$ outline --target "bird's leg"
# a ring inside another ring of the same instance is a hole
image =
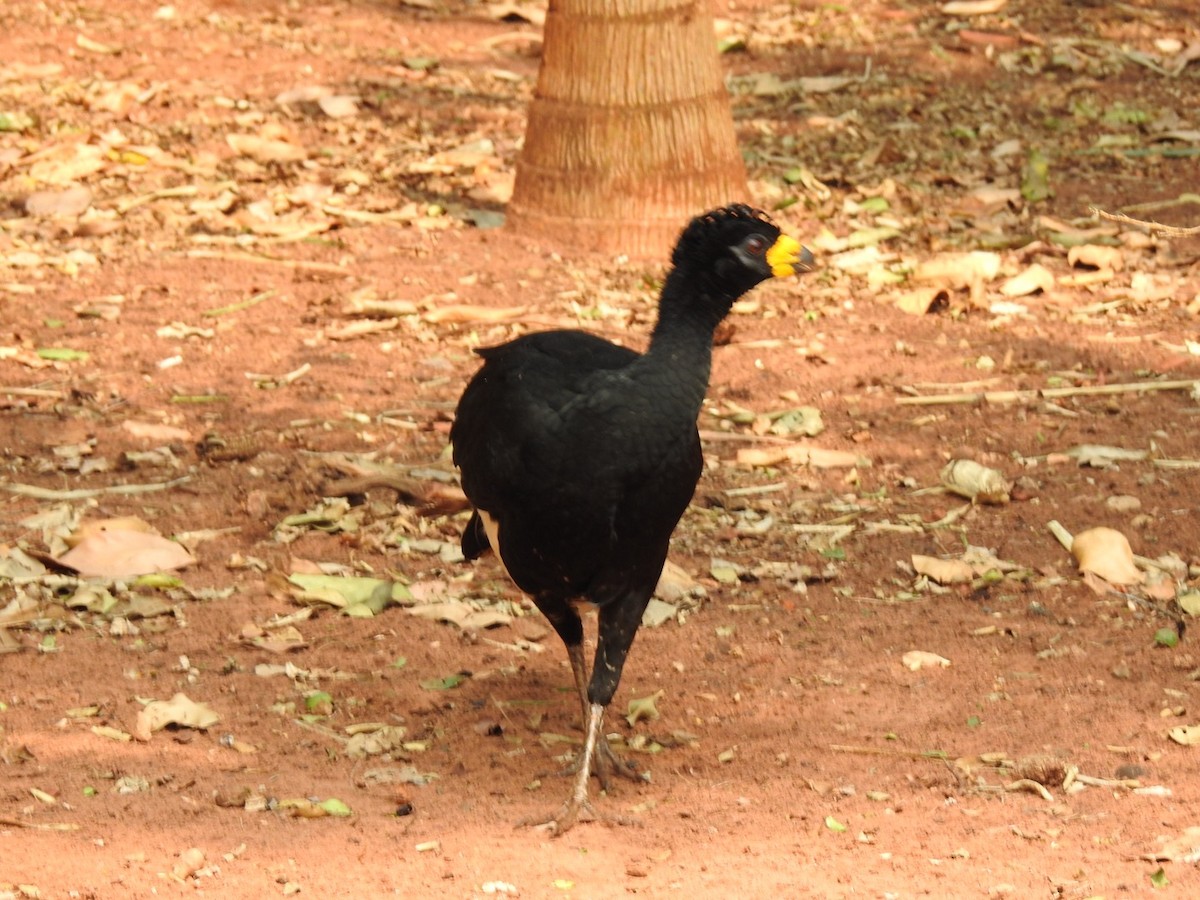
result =
[[[555,836],[565,833],[582,817],[588,821],[601,820],[624,825],[633,824],[633,820],[620,817],[603,815],[596,812],[588,796],[589,781],[592,765],[598,756],[598,748],[605,745],[603,734],[603,721],[604,707],[599,704],[590,704],[585,719],[586,738],[575,775],[571,794],[558,810],[546,816],[534,816],[521,820],[517,825],[545,827]]]
[[[615,773],[633,780],[646,780],[644,776],[631,761],[623,759],[613,751],[602,731],[598,739],[592,767],[604,791],[608,791],[610,786],[610,774]],[[582,715],[582,723],[586,731],[589,727],[592,707],[588,697],[588,678],[584,648],[581,643],[567,646],[568,655],[581,705]],[[577,775],[583,765],[584,758],[581,756],[560,772],[561,775]]]
[[[575,609],[554,597],[535,597],[535,602],[564,641],[582,706],[585,740],[581,754],[566,774],[574,775],[572,791],[566,802],[553,814],[522,819],[518,825],[546,826],[554,835],[562,834],[574,825],[582,816],[590,820],[602,819],[618,824],[631,824],[633,820],[597,814],[588,796],[589,779],[594,769],[605,788],[611,771],[630,775],[630,768],[617,758],[608,746],[603,733],[604,713],[618,684],[622,667],[649,593],[640,603],[627,604],[616,616],[601,609],[596,661],[589,679],[583,651],[583,632],[582,623]]]

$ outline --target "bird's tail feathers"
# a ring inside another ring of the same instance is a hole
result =
[[[462,534],[461,546],[464,557],[468,560],[474,560],[492,549],[482,520],[477,510],[472,512],[472,516]]]

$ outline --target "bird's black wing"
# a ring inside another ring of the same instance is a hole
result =
[[[510,574],[524,590],[534,594],[552,580],[562,590],[573,566],[568,559],[555,569],[538,564],[533,557],[565,531],[575,535],[582,547],[604,528],[608,512],[620,501],[609,494],[617,488],[607,471],[616,461],[605,448],[612,440],[603,430],[605,392],[598,388],[639,357],[637,353],[581,331],[554,331],[529,335],[503,345],[481,351],[485,362],[463,392],[451,431],[454,462],[460,469],[464,491],[474,506],[498,521],[507,552],[502,555]],[[488,545],[477,515],[464,533],[464,555],[478,555]],[[542,558],[556,559],[553,553],[543,551]]]

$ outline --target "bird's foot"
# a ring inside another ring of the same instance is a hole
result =
[[[578,822],[602,822],[606,824],[620,826],[635,826],[641,823],[633,818],[599,813],[595,809],[590,800],[585,797],[581,799],[571,797],[556,811],[550,814],[534,815],[520,819],[516,827],[531,827],[545,830],[553,837],[561,836]]]
[[[610,786],[610,776],[615,773],[631,780],[646,782],[650,781],[648,773],[640,771],[632,761],[621,757],[613,751],[607,741],[601,740],[597,745],[594,757],[591,763],[591,771],[598,779],[603,790],[607,791]],[[557,773],[561,776],[572,776],[578,774],[585,758],[580,754],[572,763]]]

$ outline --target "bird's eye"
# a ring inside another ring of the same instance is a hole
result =
[[[758,235],[752,235],[746,242],[745,247],[748,252],[753,255],[758,256],[762,255],[765,251],[767,247],[767,243],[766,239]]]

